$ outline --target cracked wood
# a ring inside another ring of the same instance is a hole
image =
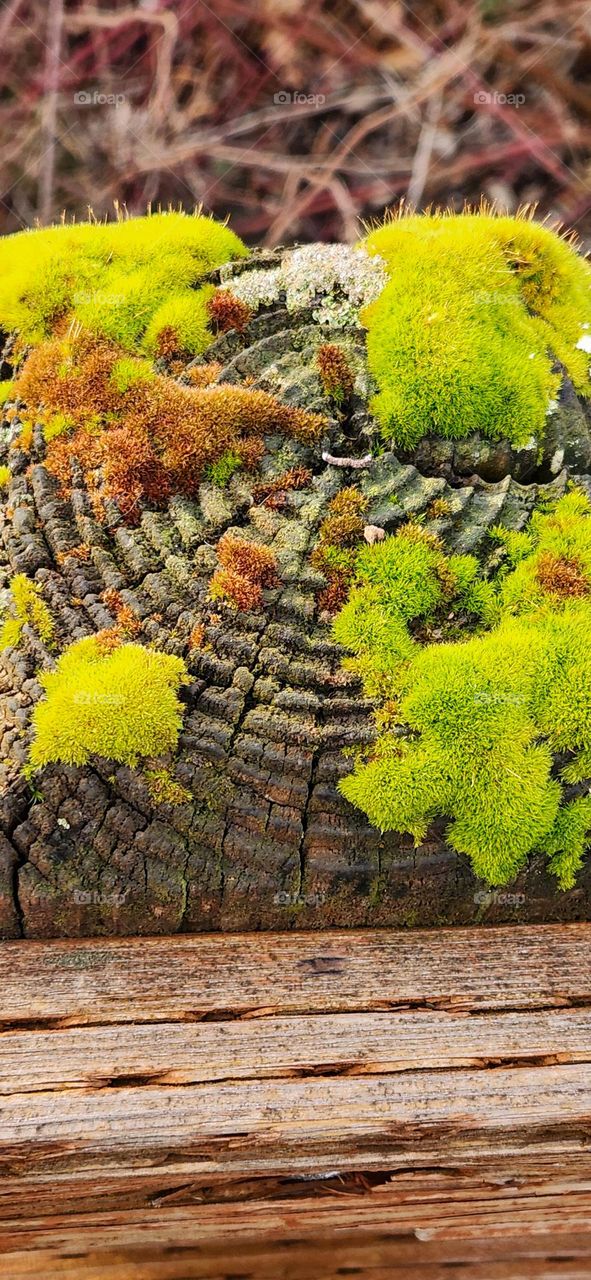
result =
[[[591,1200],[591,924],[415,932],[241,935],[6,944],[0,950],[0,1251],[7,1280],[33,1274],[75,1276],[77,1280],[164,1280],[235,1275],[234,1256],[243,1276],[295,1277],[299,1271],[330,1278],[355,1265],[362,1277],[400,1272],[411,1277],[447,1275],[457,1263],[467,1280],[514,1280],[514,1258],[523,1257],[524,1275],[540,1278],[586,1275],[591,1251],[588,1223]]]

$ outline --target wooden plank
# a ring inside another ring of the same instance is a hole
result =
[[[541,1280],[588,1275],[591,1266],[591,924],[488,930],[270,935],[7,944],[0,950],[0,1266],[3,1280],[59,1276],[73,1280],[176,1280],[235,1276],[295,1280],[304,1274],[327,1280],[354,1269],[364,1280],[389,1275],[429,1279],[515,1280],[515,1273]]]
[[[92,1167],[61,1172],[50,1169],[27,1171],[17,1170],[0,1178],[0,1223],[17,1218],[27,1221],[41,1215],[47,1218],[62,1215],[66,1205],[68,1214],[99,1214],[107,1210],[126,1212],[210,1204],[223,1204],[231,1217],[236,1204],[246,1200],[264,1203],[289,1196],[294,1203],[306,1194],[349,1199],[360,1183],[375,1186],[393,1179],[406,1201],[409,1196],[409,1179],[419,1190],[424,1177],[446,1186],[446,1195],[466,1193],[468,1200],[499,1194],[499,1190],[532,1187],[534,1195],[543,1193],[565,1195],[571,1191],[587,1190],[591,1182],[591,1150],[569,1151],[559,1144],[548,1153],[531,1148],[491,1159],[490,1153],[464,1151],[459,1161],[451,1158],[437,1165],[402,1168],[395,1158],[384,1171],[336,1171],[333,1177],[249,1176],[198,1174],[188,1178],[185,1170],[172,1167],[96,1169]]]
[[[225,935],[190,937],[4,943],[0,949],[0,1025],[66,1025],[262,1016],[269,1012],[286,1013],[396,1009],[407,1005],[459,1010],[541,1008],[591,1004],[591,953],[588,924],[444,930]]]
[[[205,1084],[176,1087],[135,1087],[60,1091],[6,1096],[0,1120],[0,1174],[33,1168],[57,1170],[124,1167],[176,1168],[190,1176],[224,1173],[228,1176],[325,1172],[332,1169],[386,1169],[394,1160],[401,1166],[461,1157],[463,1152],[522,1152],[533,1146],[540,1154],[558,1145],[570,1152],[585,1149],[591,1135],[591,1064],[576,1064],[544,1068],[441,1071],[362,1077]]]
[[[121,1025],[0,1033],[0,1095],[69,1088],[108,1087],[126,1084],[173,1085],[245,1079],[281,1079],[314,1076],[352,1076],[464,1067],[487,1068],[505,1064],[553,1065],[591,1061],[591,1009],[563,1009],[552,1011],[466,1015],[452,1012],[415,1011],[322,1015],[299,1015],[295,1029],[293,1017],[271,1015],[261,1019],[218,1022],[129,1024],[122,1035]]]
[[[294,1280],[310,1274],[316,1280],[351,1274],[368,1276],[399,1274],[409,1277],[449,1280],[456,1273],[478,1280],[516,1280],[516,1276],[549,1278],[589,1276],[591,1242],[587,1229],[591,1197],[540,1195],[536,1208],[515,1195],[497,1208],[481,1198],[449,1205],[437,1197],[411,1209],[399,1205],[390,1187],[372,1194],[260,1205],[251,1203],[234,1206],[231,1216],[218,1206],[147,1214],[98,1214],[72,1222],[65,1219],[6,1224],[10,1232],[0,1237],[4,1280],[48,1274],[73,1277],[77,1280],[174,1280],[189,1276],[213,1278],[239,1275],[245,1280],[261,1276]]]

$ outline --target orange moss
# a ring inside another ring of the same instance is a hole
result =
[[[91,554],[90,548],[86,543],[81,543],[69,549],[65,552],[57,552],[55,555],[55,561],[60,566],[66,563],[68,559],[73,559],[85,562],[89,561]]]
[[[97,648],[101,656],[105,656],[121,645],[123,641],[123,635],[117,626],[103,629],[96,634],[96,642]]]
[[[354,387],[354,377],[346,354],[342,348],[336,344],[326,343],[318,348],[316,359],[322,385],[326,394],[330,396],[338,403],[346,401],[351,397]]]
[[[199,387],[203,387],[208,386],[216,381],[222,369],[222,365],[218,362],[213,362],[195,366],[184,370],[192,386]]]
[[[195,497],[205,469],[230,450],[239,454],[245,467],[256,467],[264,449],[263,437],[267,432],[280,431],[311,441],[317,437],[325,422],[319,415],[284,405],[265,392],[232,386],[184,386],[164,375],[145,376],[142,369],[121,390],[116,387],[115,367],[123,354],[115,345],[84,335],[73,340],[52,339],[33,350],[19,378],[18,393],[32,406],[49,414],[59,414],[73,426],[48,441],[45,466],[59,478],[66,493],[70,489],[73,463],[76,459],[96,503],[101,479],[105,496],[115,499],[128,523],[137,523],[143,501],[163,507],[173,491]]]
[[[319,596],[319,607],[333,612],[340,608],[347,600],[355,569],[358,545],[362,541],[365,527],[362,515],[367,505],[366,499],[352,486],[340,491],[330,503],[327,516],[320,526],[319,538],[310,558],[312,566],[324,575],[327,585]]]
[[[252,317],[252,311],[246,303],[232,294],[230,290],[219,290],[208,300],[207,309],[211,325],[217,333],[225,333],[232,329],[242,332]]]
[[[113,366],[123,353],[105,340],[81,333],[75,341],[67,338],[52,338],[42,343],[31,351],[15,383],[15,392],[31,409],[42,407],[50,414],[62,414],[75,425],[82,425],[94,417],[104,418],[117,410],[120,395],[111,380]]]
[[[536,577],[543,590],[564,597],[581,597],[591,593],[591,584],[580,561],[574,557],[561,557],[545,551],[539,557],[536,572]]]
[[[34,431],[33,424],[30,422],[26,422],[22,424],[22,428],[18,436],[15,441],[15,446],[26,452],[30,451],[32,447]]]
[[[205,627],[200,623],[196,623],[192,629],[189,638],[189,648],[197,650],[202,649],[204,644],[206,634]]]
[[[112,632],[122,639],[131,639],[137,637],[141,630],[141,622],[131,607],[124,602],[119,592],[113,588],[108,588],[102,593],[102,598],[107,607],[116,619],[116,626],[107,630]]]
[[[269,548],[257,543],[238,538],[227,532],[218,543],[217,552],[220,563],[226,568],[236,570],[263,586],[271,586],[276,580],[277,563],[275,555]]]
[[[254,487],[253,496],[256,503],[260,503],[273,510],[283,510],[287,503],[287,496],[290,491],[300,490],[307,487],[312,481],[312,472],[304,467],[293,468],[270,480],[261,482]]]
[[[142,501],[146,501],[159,508],[164,507],[171,493],[170,483],[165,468],[157,456],[147,435],[140,427],[123,426],[112,430],[104,436],[103,471],[106,493],[116,501],[125,520],[132,525],[140,519]]]
[[[220,598],[229,600],[237,609],[245,611],[259,607],[262,602],[262,587],[270,587],[278,584],[276,557],[270,549],[254,542],[249,542],[227,533],[223,536],[218,545],[217,552],[221,567],[214,573],[210,587],[212,598],[216,599]]]

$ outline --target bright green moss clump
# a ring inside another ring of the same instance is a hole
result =
[[[582,494],[573,492],[559,502],[553,512],[533,516],[516,568],[510,566],[494,587],[477,579],[471,557],[445,557],[429,540],[409,539],[404,530],[360,556],[359,583],[335,623],[335,637],[356,653],[351,665],[362,675],[367,692],[381,703],[377,723],[383,728],[371,754],[341,785],[342,792],[382,830],[410,832],[419,843],[436,816],[451,818],[446,837],[456,850],[469,856],[476,874],[494,885],[511,880],[532,852],[544,852],[562,887],[571,886],[591,832],[591,802],[588,791],[591,769],[591,507]],[[491,629],[467,630],[467,638],[432,644],[420,634],[425,621],[466,612],[485,618]],[[587,793],[563,804],[565,782],[587,786]]]
[[[42,598],[40,587],[25,574],[17,574],[11,580],[9,585],[12,598],[12,607],[0,630],[0,651],[6,648],[15,647],[19,645],[24,626],[28,624],[45,644],[51,645],[54,633],[54,623],[48,607]]]
[[[385,260],[392,277],[380,296],[361,313],[368,330],[368,360],[380,390],[372,405],[386,437],[402,447],[413,448],[426,434],[458,439],[476,431],[492,439],[508,438],[515,447],[522,447],[532,435],[542,440],[549,403],[560,385],[560,374],[553,372],[553,357],[560,359],[580,395],[590,396],[589,355],[577,345],[591,319],[591,270],[571,245],[550,230],[527,219],[481,214],[401,216],[370,232],[364,242],[365,248]]]
[[[171,349],[196,353],[203,351],[213,337],[206,327],[206,303],[212,292],[211,286],[197,287],[204,275],[230,259],[248,254],[244,245],[229,228],[207,217],[177,213],[161,213],[108,224],[86,223],[22,232],[0,239],[0,326],[6,333],[17,329],[23,342],[36,343],[49,336],[59,321],[74,319],[91,332],[111,339],[130,351],[144,349],[150,354],[159,354],[159,337],[164,333],[165,355]]]
[[[140,757],[157,756],[175,748],[182,723],[182,706],[177,695],[180,685],[189,681],[182,659],[130,643],[103,651],[99,637],[88,637],[69,646],[61,656],[54,671],[43,673],[39,679],[48,696],[36,706],[33,716],[35,736],[30,753],[30,767],[38,768],[51,762],[84,765],[93,753],[124,764],[135,765]]]

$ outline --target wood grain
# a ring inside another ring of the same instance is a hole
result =
[[[326,1280],[353,1271],[368,1280],[387,1275],[472,1280],[556,1279],[589,1275],[591,1264],[591,930],[590,924],[453,931],[263,935],[7,944],[0,949],[0,1271],[3,1278],[60,1276],[82,1280],[186,1280],[188,1276]]]
[[[160,938],[3,943],[0,949],[0,1025],[30,1025],[36,1022],[67,1025],[141,1021],[152,1022],[319,1012],[398,1008],[408,1005],[453,1009],[531,1009],[591,1003],[591,956],[588,924],[444,930],[258,934]]]
[[[99,1026],[37,1031],[0,1033],[0,1095],[41,1090],[116,1086],[120,1083],[162,1085],[325,1076],[352,1076],[464,1067],[488,1068],[505,1064],[552,1065],[591,1061],[591,1009],[566,1008],[561,1010],[471,1015],[427,1010],[323,1015],[321,1036],[318,1015],[299,1015],[296,1029],[293,1018],[282,1015],[222,1022],[128,1024],[123,1035],[120,1026]]]
[[[0,1239],[4,1280],[54,1274],[84,1280],[185,1280],[189,1276],[212,1280],[240,1276],[242,1280],[299,1280],[304,1277],[326,1280],[349,1274],[385,1278],[393,1274],[413,1280],[448,1280],[456,1276],[473,1280],[514,1280],[518,1277],[533,1277],[537,1280],[587,1280],[591,1263],[591,1245],[588,1232],[590,1194],[513,1195],[498,1203],[481,1188],[480,1195],[445,1201],[437,1191],[417,1193],[408,1204],[401,1203],[398,1189],[384,1186],[370,1196],[350,1196],[234,1205],[230,1215],[226,1206],[146,1212],[81,1215],[74,1223],[65,1217],[10,1224]]]

